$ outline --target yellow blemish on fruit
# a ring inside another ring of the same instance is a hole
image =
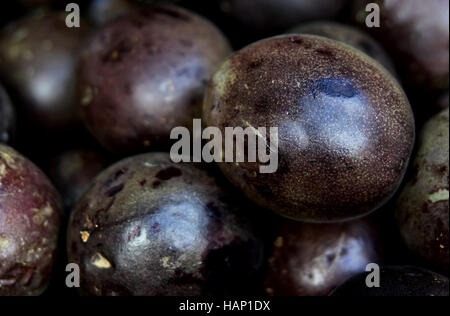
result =
[[[94,266],[101,269],[108,269],[112,267],[111,263],[101,254],[97,252],[93,257],[91,261]]]
[[[85,243],[87,242],[90,236],[89,232],[85,231],[80,231],[80,236],[82,241]]]
[[[429,195],[428,200],[432,202],[432,203],[436,203],[436,202],[449,200],[449,192],[447,189],[443,189]]]
[[[284,243],[284,241],[283,237],[279,236],[280,237],[277,237],[274,243],[274,246],[278,248],[282,247]]]

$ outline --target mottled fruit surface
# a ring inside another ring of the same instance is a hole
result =
[[[58,194],[46,176],[33,164],[10,147],[0,144],[0,296],[7,295],[37,295],[43,292],[48,284],[54,260],[61,214],[61,202]]]
[[[171,6],[150,6],[126,15],[106,25],[95,33],[87,45],[82,56],[80,83],[80,100],[86,124],[96,138],[109,149],[116,152],[133,152],[144,151],[151,145],[168,143],[171,129],[176,126],[192,126],[192,119],[200,115],[203,96],[206,85],[215,70],[230,52],[229,44],[215,26],[199,16],[186,10]]]
[[[33,123],[50,130],[61,129],[75,123],[77,119],[76,108],[76,96],[75,75],[78,59],[79,48],[84,37],[86,26],[83,22],[81,28],[68,28],[65,22],[66,14],[43,11],[37,11],[31,15],[11,24],[2,30],[0,37],[0,77],[4,79],[5,84],[9,89],[12,98],[17,101],[16,106],[20,108]]]
[[[126,159],[110,167],[96,178],[92,187],[78,204],[69,224],[68,241],[69,261],[79,264],[81,269],[81,293],[85,295],[170,295],[249,294],[247,289],[255,283],[251,279],[262,264],[262,244],[254,235],[244,220],[245,210],[236,206],[239,201],[220,188],[214,179],[204,171],[188,164],[173,164],[167,154],[151,153]]]
[[[449,83],[449,1],[443,0],[424,1],[420,0],[377,0],[372,2],[380,5],[380,27],[369,28],[390,52],[393,56],[404,81],[410,86],[423,89],[435,89],[439,90],[448,89]],[[369,0],[356,0],[355,4],[356,20],[365,28],[367,12],[365,8]]]
[[[396,190],[404,175],[414,141],[414,120],[408,100],[397,82],[381,67],[370,58],[356,50],[337,42],[321,37],[305,35],[275,37],[252,44],[230,57],[214,75],[204,103],[204,116],[208,126],[218,126],[225,136],[225,127],[236,127],[249,128],[257,138],[265,138],[269,127],[278,127],[278,150],[270,149],[278,155],[278,167],[275,173],[260,173],[260,163],[244,162],[219,164],[225,175],[253,201],[276,212],[294,219],[317,222],[324,222],[344,220],[363,215],[381,206]],[[266,135],[254,131],[260,127],[267,127]]]
[[[347,0],[279,0],[275,1],[271,0],[220,0],[220,6],[223,12],[233,18],[247,27],[257,30],[269,32],[273,32],[286,29],[302,22],[319,19],[333,18],[338,14],[345,4]]]
[[[272,254],[269,259],[269,267],[265,283],[266,294],[277,296],[326,296],[339,285],[352,276],[364,272],[367,264],[372,263],[380,263],[382,259],[382,249],[379,233],[373,222],[366,220],[358,220],[347,223],[331,224],[306,224],[285,220],[279,225]]]
[[[448,108],[431,119],[424,126],[420,136],[417,153],[412,166],[412,175],[403,190],[397,202],[396,209],[396,217],[402,237],[409,249],[445,271],[449,270],[449,110]]]
[[[15,112],[9,97],[6,92],[2,86],[0,86],[0,143],[8,143],[12,140],[15,128],[16,121]]]
[[[291,29],[286,33],[301,33],[327,37],[328,38],[342,42],[355,48],[365,53],[377,61],[388,70],[391,74],[395,74],[395,68],[391,59],[380,44],[368,34],[357,28],[347,25],[329,21],[320,21],[301,25]]]
[[[50,178],[58,190],[62,195],[66,212],[70,212],[75,205],[88,188],[92,181],[101,171],[107,167],[107,160],[102,153],[92,149],[83,148],[66,151],[55,157],[49,163],[48,173]]]
[[[419,296],[449,296],[449,281],[447,277],[438,274],[421,268],[406,266],[392,266],[390,267],[381,267],[379,279],[380,281],[380,287],[367,287],[366,280],[369,272],[366,272],[352,278],[347,281],[333,292],[331,296]],[[373,278],[368,278],[373,281]]]

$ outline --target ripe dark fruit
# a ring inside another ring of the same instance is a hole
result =
[[[342,42],[355,48],[365,53],[377,61],[388,70],[391,74],[395,74],[395,68],[390,58],[381,45],[369,35],[357,28],[350,26],[333,22],[322,21],[320,22],[314,22],[302,25],[289,30],[287,33],[299,33],[308,34],[327,37],[328,38]]]
[[[81,269],[81,293],[85,295],[189,295],[212,294],[247,294],[247,287],[255,283],[252,278],[261,265],[262,257],[261,243],[254,235],[243,219],[244,210],[235,206],[240,202],[217,186],[215,180],[204,171],[187,164],[173,164],[167,154],[152,153],[126,159],[110,167],[96,178],[94,184],[78,204],[69,224],[68,241],[69,261],[79,264]]]
[[[88,188],[92,181],[107,165],[107,160],[100,152],[90,149],[82,148],[80,149],[68,150],[55,157],[51,160],[48,172],[51,180],[62,195],[65,209],[69,213]]]
[[[219,0],[220,6],[223,12],[247,27],[252,29],[271,33],[289,28],[299,23],[312,20],[332,18],[338,15],[347,0],[279,0],[275,1],[271,0]]]
[[[205,88],[208,81],[217,67],[230,54],[230,48],[225,38],[213,25],[199,16],[177,7],[153,6],[130,13],[104,26],[92,37],[83,53],[80,80],[81,103],[86,124],[96,138],[107,148],[115,152],[134,152],[143,151],[151,145],[163,145],[168,142],[171,129],[176,126],[192,126],[192,118],[199,117]]]
[[[13,137],[14,132],[15,128],[15,113],[9,97],[6,92],[1,85],[0,87],[0,143],[10,143]]]
[[[258,42],[243,49],[228,59],[215,74],[209,88],[204,107],[204,115],[208,126],[217,126],[224,132],[225,127],[259,128],[278,127],[278,170],[274,173],[259,173],[259,163],[225,163],[219,164],[225,175],[253,201],[276,212],[294,219],[315,222],[326,222],[350,219],[369,213],[387,201],[396,190],[404,174],[414,141],[414,120],[408,100],[399,85],[389,74],[370,58],[358,51],[326,38],[305,35],[276,37]]]
[[[397,202],[396,211],[396,217],[403,240],[410,250],[424,258],[436,267],[448,272],[449,268],[449,161],[449,110],[448,108],[427,122],[421,133],[417,154],[413,163],[413,173],[402,192]]]
[[[382,267],[380,270],[380,287],[367,287],[366,280],[369,272],[363,273],[348,280],[333,292],[331,296],[354,296],[358,297],[363,296],[449,296],[449,281],[446,277],[421,268],[405,266],[393,266],[391,267]]]
[[[61,202],[58,194],[46,176],[32,163],[11,148],[0,144],[0,296],[7,295],[40,295],[48,284],[54,260],[61,214]]]
[[[275,296],[322,296],[327,295],[339,285],[352,276],[364,272],[367,264],[372,263],[380,263],[382,259],[382,252],[379,233],[373,223],[368,220],[358,220],[347,223],[333,224],[306,224],[285,220],[278,228],[277,236],[275,240],[273,252],[269,259],[269,267],[265,285],[266,293]]]
[[[445,90],[449,88],[449,1],[445,0],[424,1],[420,0],[398,0],[394,1],[384,0],[372,1],[380,5],[380,27],[369,28],[374,34],[390,52],[393,56],[404,81],[411,87],[424,89]],[[365,8],[368,2],[364,0],[355,1],[356,20],[364,27],[367,14]]]
[[[61,129],[71,125],[77,120],[76,107],[75,73],[78,60],[78,52],[86,26],[83,22],[81,28],[68,28],[65,23],[66,14],[37,11],[32,15],[10,25],[3,30],[0,36],[0,74],[9,90],[16,106],[20,108],[32,122],[49,130]]]

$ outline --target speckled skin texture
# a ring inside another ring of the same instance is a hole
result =
[[[89,187],[92,181],[102,170],[106,168],[108,163],[103,154],[96,150],[85,148],[80,148],[66,151],[55,157],[49,163],[48,173],[50,178],[58,190],[62,195],[66,212],[69,213]]]
[[[17,295],[39,295],[47,287],[54,260],[61,214],[61,202],[58,194],[46,176],[32,163],[11,148],[0,144],[0,296]]]
[[[391,267],[382,267],[380,275],[380,287],[367,287],[366,282],[367,272],[351,278],[333,292],[331,296],[351,296],[355,297],[372,296],[449,296],[449,281],[446,277],[421,268],[406,266],[393,266]]]
[[[223,12],[243,24],[253,29],[268,32],[273,32],[287,29],[299,23],[312,20],[332,18],[338,14],[348,0],[251,0],[250,0],[220,0],[219,2]]]
[[[26,115],[34,123],[49,130],[58,130],[74,124],[78,118],[76,114],[76,97],[75,74],[79,49],[85,32],[86,24],[82,23],[82,28],[67,28],[65,22],[66,14],[51,13],[42,11],[37,11],[32,15],[24,18],[3,29],[0,35],[0,75],[8,89],[15,103]]]
[[[219,163],[220,167],[227,177],[250,198],[257,203],[285,216],[303,221],[320,222],[340,221],[363,215],[377,208],[390,198],[402,179],[410,156],[414,138],[414,120],[408,100],[398,84],[390,75],[370,58],[356,50],[332,40],[308,35],[275,37],[255,43],[238,52],[225,62],[213,77],[204,105],[204,116],[208,126],[218,126],[223,132],[226,126],[278,127],[279,141],[278,155],[279,159],[278,170],[271,174],[259,174],[259,163]]]
[[[150,145],[160,145],[168,142],[171,129],[176,126],[192,127],[192,119],[201,115],[201,106],[205,88],[214,71],[230,53],[229,44],[220,32],[209,22],[197,15],[176,7],[146,7],[122,17],[103,27],[92,37],[83,53],[80,81],[80,101],[86,124],[96,138],[109,150],[122,153],[145,151]]]
[[[358,220],[347,223],[333,224],[306,224],[285,220],[278,227],[273,252],[269,258],[269,267],[265,283],[265,290],[268,295],[279,296],[326,296],[339,285],[352,276],[364,272],[368,263],[382,263],[382,250],[379,233],[374,223],[368,220]]]
[[[427,122],[422,131],[420,137],[417,154],[412,165],[413,173],[402,192],[397,202],[396,211],[396,217],[402,237],[409,249],[448,273],[449,267],[449,110],[448,108]]]
[[[374,59],[387,69],[392,75],[396,73],[394,65],[391,59],[380,44],[368,34],[357,28],[339,23],[327,21],[320,21],[306,24],[300,25],[287,31],[286,33],[301,33],[327,37],[328,38],[342,42],[355,48],[365,53]]]
[[[366,16],[365,7],[368,2],[374,2],[380,4],[380,28],[366,29],[372,31],[383,44],[385,48],[390,50],[391,56],[395,57],[398,69],[406,84],[416,88],[445,90],[449,87],[449,1],[443,0],[424,1],[420,0],[379,0],[375,1],[359,0],[355,2],[356,21],[364,25]]]
[[[167,154],[151,153],[126,159],[110,167],[99,176],[87,194],[81,200],[71,218],[68,235],[68,245],[69,261],[77,263],[81,266],[81,293],[87,295],[176,295],[244,294],[254,282],[250,279],[262,264],[262,245],[244,221],[245,210],[237,207],[238,201],[217,186],[215,180],[204,171],[188,164],[173,164]]]
[[[0,143],[9,143],[12,141],[14,133],[16,122],[15,111],[12,105],[9,97],[3,87],[0,84]]]

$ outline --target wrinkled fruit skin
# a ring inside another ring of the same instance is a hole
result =
[[[77,206],[69,224],[68,241],[69,262],[79,263],[81,270],[81,293],[85,295],[177,295],[246,294],[247,287],[255,283],[251,279],[262,263],[262,244],[245,224],[242,217],[245,210],[237,208],[234,203],[236,198],[226,194],[206,172],[187,164],[173,164],[167,154],[151,153],[126,159],[112,166],[97,177],[93,185]]]
[[[69,213],[73,208],[81,197],[87,190],[92,181],[101,171],[107,167],[107,159],[98,151],[86,148],[80,148],[66,151],[52,159],[50,165],[48,172],[50,178],[58,190],[62,195],[66,212]]]
[[[416,88],[438,90],[447,90],[449,86],[449,1],[445,0],[426,1],[418,0],[378,0],[373,2],[380,5],[380,28],[374,27],[370,29],[395,59],[400,73],[404,81],[410,86]],[[368,0],[357,0],[355,4],[356,20],[365,27],[366,14],[365,9]]]
[[[57,243],[61,212],[61,202],[58,194],[46,176],[32,163],[11,148],[0,144],[0,296],[38,295],[44,291],[48,283],[53,265]]]
[[[192,119],[200,116],[204,91],[208,81],[218,66],[230,53],[229,44],[217,28],[201,17],[182,9],[174,7],[160,7],[152,6],[126,15],[104,26],[92,37],[83,53],[80,81],[81,104],[87,126],[100,143],[111,151],[125,153],[144,151],[148,146],[168,143],[171,129],[176,126],[192,126]]]
[[[292,27],[299,23],[312,20],[332,18],[338,15],[347,0],[279,0],[275,1],[271,0],[220,0],[220,6],[223,12],[244,25],[252,29],[271,33]]]
[[[372,222],[368,220],[360,220],[336,224],[305,224],[286,220],[278,227],[278,236],[275,240],[273,253],[269,259],[269,268],[265,283],[266,294],[277,296],[326,296],[339,285],[352,276],[364,272],[367,264],[372,263],[380,263],[382,259],[382,250],[380,246],[380,236]]]
[[[78,118],[76,111],[76,70],[79,54],[79,48],[84,37],[86,27],[85,23],[81,23],[82,27],[78,28],[68,28],[65,23],[66,14],[43,12],[39,11],[10,25],[3,30],[0,36],[0,75],[8,89],[14,101],[18,100],[16,106],[20,108],[33,123],[48,130],[59,130],[75,124]]]
[[[396,216],[400,231],[404,241],[410,250],[424,258],[435,266],[448,272],[449,268],[449,109],[447,108],[427,122],[421,133],[417,154],[413,163],[413,173],[402,192],[397,202],[396,209]]]
[[[368,272],[363,273],[348,280],[331,294],[333,296],[352,296],[356,297],[369,296],[449,296],[449,281],[446,277],[421,268],[406,266],[393,266],[391,267],[381,267],[380,272],[380,287],[367,287],[366,280]]]
[[[346,220],[366,214],[381,206],[396,190],[404,175],[414,141],[414,119],[406,96],[396,81],[383,69],[364,54],[325,38],[305,35],[276,37],[255,43],[238,52],[226,61],[214,76],[205,100],[204,115],[208,126],[217,126],[224,132],[225,127],[267,127],[278,127],[278,170],[274,173],[259,173],[259,163],[223,163],[218,164],[228,179],[255,202],[276,212],[293,219],[314,222],[328,222]]]
[[[387,69],[391,74],[395,75],[395,68],[391,59],[379,43],[369,35],[357,28],[346,25],[333,22],[321,21],[301,25],[290,30],[286,33],[300,33],[321,36],[342,42],[359,50],[371,57]]]
[[[6,92],[2,86],[0,86],[0,143],[10,143],[13,138],[15,127],[16,122],[15,121],[15,112],[9,97]]]

